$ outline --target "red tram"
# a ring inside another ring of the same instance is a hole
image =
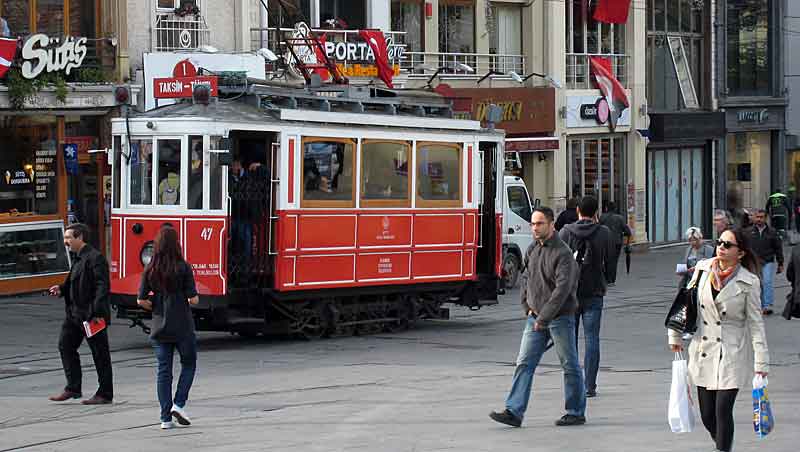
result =
[[[273,86],[265,83],[251,85],[233,98],[207,102],[188,101],[113,120],[112,283],[112,301],[119,317],[140,325],[150,314],[137,308],[135,298],[143,269],[150,257],[156,230],[168,223],[178,230],[186,260],[193,266],[201,302],[193,309],[197,329],[231,331],[246,335],[281,332],[313,337],[402,329],[422,318],[448,318],[446,302],[476,308],[497,303],[502,259],[503,133],[485,129],[476,121],[453,119],[449,102],[433,95],[411,95],[401,91],[347,87],[311,89]]]

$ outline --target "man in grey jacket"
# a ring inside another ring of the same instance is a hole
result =
[[[575,315],[577,308],[576,292],[578,277],[578,267],[570,249],[558,236],[555,231],[553,210],[540,206],[533,211],[531,226],[535,242],[526,252],[526,270],[523,276],[522,301],[527,317],[510,393],[507,398],[505,410],[491,413],[489,417],[497,422],[516,427],[520,427],[530,397],[534,372],[543,354],[548,348],[548,342],[552,340],[563,368],[566,414],[555,422],[559,427],[585,424],[585,410],[586,404],[583,374],[578,363],[577,346],[575,339]]]

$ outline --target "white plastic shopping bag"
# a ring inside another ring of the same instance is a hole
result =
[[[676,353],[675,358],[672,363],[672,377],[668,410],[668,419],[672,432],[679,433],[687,433],[693,431],[695,424],[695,416],[693,403],[688,382],[688,366],[686,360],[681,353]]]

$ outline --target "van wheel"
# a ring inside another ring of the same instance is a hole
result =
[[[514,253],[507,253],[504,259],[504,275],[506,288],[511,289],[515,288],[518,282],[521,264],[519,259]]]

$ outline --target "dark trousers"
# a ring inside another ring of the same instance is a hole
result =
[[[186,404],[196,371],[197,352],[195,334],[183,339],[176,343],[168,343],[153,341],[155,351],[158,364],[157,377],[157,393],[161,410],[160,417],[162,422],[170,421],[173,404],[183,408]],[[181,370],[174,398],[172,393],[173,373],[173,361],[175,349],[180,355]]]
[[[698,387],[698,398],[702,421],[705,427],[716,444],[716,448],[720,451],[727,452],[731,451],[734,433],[733,407],[738,393],[738,389],[724,390],[708,390],[703,387]]]
[[[608,266],[608,273],[606,276],[607,282],[611,283],[615,283],[616,281],[618,264],[622,249],[622,245],[614,245],[608,257],[609,261]]]
[[[77,393],[82,393],[82,372],[80,358],[78,350],[85,337],[85,333],[81,324],[76,321],[68,319],[63,322],[59,340],[59,349],[67,383],[65,390]],[[91,350],[98,377],[99,388],[95,394],[109,400],[113,400],[113,377],[107,328],[87,340]]]
[[[800,212],[799,212],[795,214],[795,224],[797,232],[800,233]]]

